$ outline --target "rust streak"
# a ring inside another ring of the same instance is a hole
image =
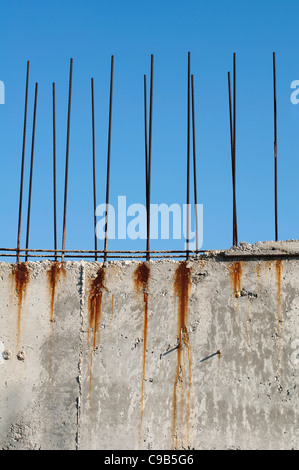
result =
[[[218,366],[220,369],[221,361],[221,351],[219,350],[217,351],[218,357]]]
[[[93,350],[95,350],[96,346],[97,331],[98,331],[101,316],[103,292],[106,288],[105,287],[105,269],[102,267],[100,267],[97,272],[96,278],[92,280],[90,284],[90,290],[88,303],[89,307],[89,341],[93,331]]]
[[[100,267],[97,272],[96,276],[90,283],[90,289],[88,301],[89,317],[89,322],[88,343],[90,343],[91,337],[93,332],[93,341],[90,360],[90,369],[89,392],[89,409],[91,412],[91,396],[92,374],[93,357],[93,353],[96,349],[97,345],[97,334],[99,327],[101,316],[102,309],[103,291],[106,290],[105,283],[105,268]]]
[[[141,405],[139,435],[139,442],[140,444],[142,425],[143,417],[143,413],[144,405],[143,407],[144,386],[146,367],[146,351],[147,343],[148,321],[148,286],[150,275],[150,269],[148,263],[140,263],[136,269],[134,273],[134,285],[137,292],[143,293],[144,311],[143,334],[143,368],[142,373],[141,396]]]
[[[111,303],[111,310],[110,321],[110,325],[113,319],[113,315],[114,303],[114,294],[112,294]]]
[[[241,291],[242,273],[242,262],[234,262],[230,267],[230,272],[231,284],[234,294],[236,294]]]
[[[21,317],[23,300],[26,294],[26,290],[30,277],[29,269],[27,263],[26,262],[22,263],[19,263],[14,266],[12,272],[15,282],[15,288],[18,299],[18,306],[17,329],[17,351],[19,348],[19,343],[21,331]]]
[[[63,264],[56,261],[55,261],[51,263],[51,268],[47,272],[49,287],[49,291],[51,300],[50,307],[50,313],[51,331],[52,333],[52,324],[54,320],[54,305],[55,299],[56,285],[62,273],[65,277],[66,273],[65,269],[63,265]]]
[[[189,418],[190,412],[191,376],[192,359],[191,358],[191,349],[187,325],[189,306],[189,299],[191,284],[191,269],[187,267],[187,263],[184,261],[179,264],[176,270],[174,284],[174,295],[178,302],[177,330],[179,347],[177,350],[177,363],[176,374],[173,393],[173,415],[172,426],[173,430],[172,441],[172,448],[177,448],[178,440],[178,432],[177,428],[178,424],[178,411],[180,411],[180,419],[179,428],[182,424],[184,399],[184,377],[185,370],[182,358],[182,352],[186,347],[188,358],[188,374],[189,378],[188,383],[188,387],[186,403],[186,423],[187,447],[189,444]],[[178,410],[178,405],[180,405],[181,410]]]

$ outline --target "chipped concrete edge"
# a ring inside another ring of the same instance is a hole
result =
[[[299,240],[290,239],[285,241],[276,241],[256,242],[255,244],[251,244],[244,242],[240,242],[239,246],[232,247],[228,250],[224,251],[223,254],[226,257],[263,257],[288,256],[299,257]]]

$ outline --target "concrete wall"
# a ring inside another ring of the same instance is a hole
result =
[[[295,252],[288,256],[286,251],[255,250],[243,244],[240,249],[203,256],[186,264],[168,260],[151,261],[149,265],[128,261],[109,263],[103,268],[100,263],[67,262],[62,266],[48,261],[15,265],[0,262],[0,448],[7,449],[275,449],[298,449],[299,260]]]

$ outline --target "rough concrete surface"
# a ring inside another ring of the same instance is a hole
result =
[[[298,449],[299,297],[299,242],[293,241],[250,245],[244,243],[225,252],[211,252],[185,262],[158,260],[145,263],[134,261],[109,262],[106,266],[95,262],[67,262],[62,265],[47,261],[15,265],[0,262],[0,448],[5,449],[245,449]]]

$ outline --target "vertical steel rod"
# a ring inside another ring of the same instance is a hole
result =
[[[191,85],[192,107],[192,124],[193,146],[193,165],[194,187],[194,193],[195,215],[195,223],[196,245],[196,251],[198,251],[198,222],[197,201],[197,185],[196,164],[196,149],[195,128],[195,105],[194,100],[195,102],[194,95],[194,77],[195,76],[191,75]]]
[[[154,62],[154,57],[152,53],[151,58],[151,66],[150,89],[150,106],[149,129],[149,134],[148,157],[148,169],[147,173],[148,179],[147,204],[147,254],[146,258],[148,262],[150,258],[150,215],[151,209],[150,211],[151,197],[151,164],[152,142],[152,128],[153,106],[153,84]]]
[[[110,163],[111,141],[111,135],[112,113],[112,109],[113,87],[113,79],[114,61],[114,57],[112,54],[111,59],[111,63],[110,86],[110,91],[109,114],[109,119],[108,142],[108,147],[107,166],[107,170],[106,193],[106,218],[105,233],[104,256],[104,263],[107,259],[107,253],[108,231],[108,216],[109,198],[110,176]]]
[[[68,182],[68,174],[69,156],[69,152],[70,130],[71,107],[72,84],[73,59],[71,57],[70,62],[69,87],[68,109],[67,128],[67,133],[66,154],[65,177],[65,181],[64,204],[63,227],[62,251],[62,262],[64,262],[65,241],[66,225],[67,198]]]
[[[96,252],[97,252],[97,242],[96,225],[96,168],[95,147],[95,123],[94,102],[94,80],[95,79],[91,78],[91,86],[92,108],[92,143],[93,165],[93,189],[94,211],[94,246],[95,252]],[[97,261],[97,253],[95,254],[95,261]]]
[[[188,73],[187,96],[187,211],[186,226],[187,224],[186,231],[186,259],[189,260],[189,216],[190,194],[190,84],[191,80],[190,76],[191,62],[190,52],[188,52]]]
[[[56,180],[56,108],[55,87],[55,83],[52,84],[53,118],[53,198],[54,226],[54,249],[57,250],[57,203]],[[55,255],[54,258],[56,262],[57,260],[57,254],[55,251]]]
[[[31,62],[27,61],[26,85],[25,98],[24,122],[23,135],[22,155],[21,172],[20,188],[19,209],[18,229],[17,246],[17,263],[19,263],[20,253],[21,226],[22,211],[23,191],[24,170],[25,152],[26,135],[27,117],[28,97],[29,75],[29,66]]]
[[[146,75],[144,75],[144,129],[145,149],[145,172],[146,192],[146,206],[148,212],[148,145],[147,124],[147,90]]]
[[[28,203],[27,222],[26,245],[26,250],[28,250],[29,246],[29,241],[30,221],[31,209],[32,187],[33,174],[34,152],[35,138],[36,116],[37,105],[38,87],[38,83],[36,83],[35,86],[34,110],[33,118],[32,137],[31,157],[30,170],[29,190]],[[25,261],[27,262],[28,260],[28,251],[26,251]]]
[[[278,241],[278,210],[277,177],[277,113],[276,90],[276,63],[275,52],[273,52],[273,87],[274,109],[274,174],[274,181],[275,203],[275,241]]]
[[[234,221],[235,241],[235,246],[238,246],[238,242],[237,219],[236,196],[236,55],[234,52],[233,57],[233,97],[234,95],[233,102],[233,154],[234,176]]]
[[[234,203],[235,199],[234,192],[235,194],[235,185],[234,164],[234,156],[233,135],[233,131],[232,110],[232,106],[231,89],[231,85],[230,72],[228,72],[228,84],[229,106],[229,111],[230,127],[230,131],[231,153],[231,157],[232,175],[233,197],[233,246],[237,245],[236,244],[235,235],[235,207]]]

